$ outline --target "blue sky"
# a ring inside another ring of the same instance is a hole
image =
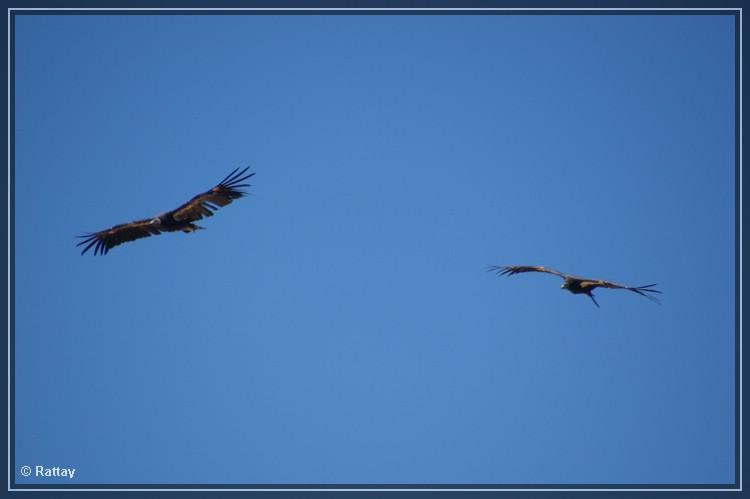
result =
[[[16,465],[75,467],[78,473],[65,484],[108,483],[492,483],[733,483],[734,463],[734,251],[734,19],[729,16],[678,15],[276,16],[67,16],[16,16],[15,227]],[[119,246],[104,257],[80,256],[74,236],[175,208],[239,166],[255,170],[250,195],[221,210],[197,234],[167,234]],[[599,290],[599,310],[586,298],[560,290],[560,278],[537,273],[502,278],[484,271],[488,264],[536,264],[631,285],[660,284],[662,306],[625,291]],[[57,479],[25,477],[15,470],[18,483],[53,483]]]

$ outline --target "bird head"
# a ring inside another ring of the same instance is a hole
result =
[[[160,218],[158,217],[153,217],[149,222],[150,225],[159,225],[161,222]]]
[[[565,279],[561,286],[561,289],[568,289],[569,285],[568,281],[566,280]]]

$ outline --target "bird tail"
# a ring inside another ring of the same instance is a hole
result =
[[[193,223],[189,223],[184,226],[181,230],[186,233],[190,233],[199,230],[206,229]]]

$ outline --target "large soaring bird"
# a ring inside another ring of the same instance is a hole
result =
[[[643,286],[632,287],[616,284],[608,281],[583,278],[563,273],[559,271],[541,266],[501,266],[493,265],[488,268],[488,271],[496,272],[500,275],[511,275],[528,272],[541,272],[556,275],[564,279],[561,289],[566,289],[574,294],[587,294],[598,308],[599,306],[592,293],[595,288],[600,287],[614,289],[624,289],[634,292],[655,302],[660,303],[658,299],[647,293],[660,293],[662,292],[651,288],[657,284],[651,284]]]
[[[82,251],[82,255],[93,247],[95,254],[105,254],[114,247],[123,243],[167,232],[181,231],[187,233],[193,232],[203,228],[192,223],[205,217],[209,217],[220,207],[228,205],[235,199],[243,197],[246,193],[238,188],[250,186],[241,182],[251,177],[254,173],[244,175],[249,166],[241,171],[234,170],[218,184],[211,189],[195,196],[189,201],[174,210],[160,214],[154,217],[117,225],[101,231],[78,236],[84,239],[77,246],[86,245]]]

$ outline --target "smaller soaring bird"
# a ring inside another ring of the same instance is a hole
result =
[[[195,196],[174,210],[162,213],[153,217],[117,225],[101,231],[77,236],[83,240],[76,246],[86,245],[80,254],[84,255],[89,249],[94,248],[94,255],[99,254],[105,255],[114,247],[126,242],[161,234],[163,232],[173,232],[180,231],[188,233],[204,228],[192,223],[213,215],[216,210],[233,202],[247,194],[240,188],[251,186],[242,182],[252,177],[254,173],[246,174],[248,167],[240,171],[238,167],[211,189]]]
[[[624,289],[634,292],[655,302],[660,304],[659,300],[646,293],[660,293],[662,292],[651,288],[657,284],[651,284],[643,286],[632,287],[616,284],[608,281],[583,278],[563,273],[559,271],[541,266],[503,266],[493,265],[488,268],[488,271],[497,273],[500,275],[511,275],[528,272],[540,272],[556,275],[564,279],[561,289],[566,289],[574,294],[585,294],[590,297],[596,306],[600,307],[595,299],[592,292],[595,288],[600,287],[614,289]]]

